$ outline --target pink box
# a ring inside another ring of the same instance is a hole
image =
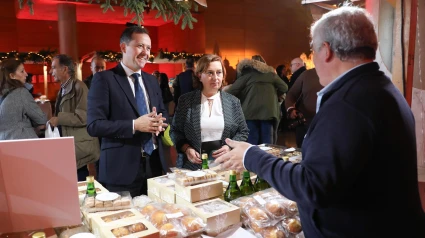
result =
[[[40,139],[0,141],[0,233],[5,232],[17,232],[36,229],[76,225],[81,223],[78,194],[75,151],[73,136],[68,138]]]

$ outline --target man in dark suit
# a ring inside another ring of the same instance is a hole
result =
[[[195,63],[193,58],[190,57],[186,59],[186,70],[178,75],[176,77],[173,83],[174,92],[174,96],[175,108],[177,108],[178,102],[180,96],[185,94],[194,90],[193,84],[194,72],[194,63]]]
[[[92,59],[90,68],[92,73],[91,75],[86,78],[86,79],[82,81],[87,85],[88,89],[90,89],[92,80],[94,75],[98,72],[100,72],[106,70],[106,63],[104,59],[99,56],[94,56]]]
[[[322,16],[311,28],[315,67],[321,83],[324,87],[318,94],[317,113],[310,125],[302,146],[303,159],[299,165],[284,161],[246,143],[225,140],[234,149],[216,160],[225,167],[240,170],[245,168],[256,173],[266,180],[282,194],[288,198],[297,202],[303,230],[306,237],[322,238],[369,237],[398,237],[421,238],[425,237],[425,216],[422,208],[418,189],[417,156],[415,129],[415,120],[407,102],[391,81],[379,69],[379,65],[374,61],[378,43],[377,38],[371,18],[364,9],[356,7],[341,7]]]
[[[123,56],[122,60],[115,68],[94,74],[88,99],[88,124],[87,129],[90,135],[102,138],[101,152],[99,170],[99,179],[109,191],[130,191],[132,197],[147,193],[147,178],[158,176],[168,170],[162,148],[162,141],[158,135],[168,126],[164,122],[168,116],[162,101],[161,91],[155,77],[141,70],[148,60],[151,48],[151,40],[146,29],[137,26],[133,26],[125,29],[121,36],[120,45]]]

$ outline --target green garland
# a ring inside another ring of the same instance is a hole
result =
[[[162,59],[167,59],[170,61],[176,61],[189,58],[194,58],[195,60],[196,61],[200,59],[204,54],[195,54],[183,52],[169,52],[166,48],[164,52],[162,49],[159,49],[159,58]]]
[[[119,62],[122,58],[122,54],[121,52],[107,51],[97,51],[96,54],[102,58],[109,62]],[[149,60],[150,62],[154,62],[154,57],[153,53],[152,53],[149,58]]]
[[[19,52],[15,51],[7,52],[0,52],[0,62],[3,60],[13,58],[19,60],[23,62],[27,62],[40,63],[51,62],[53,56],[57,54],[57,50],[51,50],[49,49],[45,50],[43,49],[36,53],[37,52]]]
[[[19,52],[15,51],[7,52],[0,52],[0,61],[11,58],[17,59],[23,62],[43,63],[47,62],[51,62],[52,58],[57,54],[57,50],[52,50],[49,49],[45,50],[41,50],[38,52]],[[184,60],[190,57],[195,59],[195,62],[205,54],[195,54],[183,52],[169,52],[166,48],[164,52],[161,48],[158,54],[158,59],[168,59],[171,63],[171,61],[175,62],[179,60]],[[104,59],[109,62],[119,62],[122,58],[122,53],[108,50],[106,51],[97,51],[96,54]],[[149,61],[154,63],[155,56],[154,52],[150,54]]]

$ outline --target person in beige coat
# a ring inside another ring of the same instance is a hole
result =
[[[77,167],[78,181],[84,181],[89,174],[87,167],[87,164],[92,163],[98,160],[100,155],[100,151],[98,139],[90,136],[86,130],[87,120],[87,104],[88,88],[83,82],[75,78],[75,65],[73,59],[66,55],[58,55],[53,58],[51,70],[50,72],[57,82],[61,82],[61,87],[56,100],[55,107],[55,117],[52,117],[49,122],[53,126],[57,126],[62,137],[66,137],[73,136],[75,145]]]

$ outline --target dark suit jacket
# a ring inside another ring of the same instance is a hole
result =
[[[245,159],[245,167],[265,179],[282,194],[298,203],[302,225],[306,237],[322,238],[335,237],[398,237],[421,238],[425,237],[425,221],[418,190],[415,126],[415,121],[411,111],[404,98],[390,80],[380,71],[378,63],[368,63],[349,72],[333,85],[330,91],[323,96],[320,109],[314,118],[307,133],[302,146],[303,159],[300,164],[292,164],[262,152],[259,148],[253,147],[248,150]],[[407,227],[408,235],[403,227]]]
[[[177,106],[178,102],[178,101],[181,95],[183,95],[194,90],[193,85],[193,77],[194,71],[191,69],[189,69],[184,72],[183,72],[176,76],[176,81],[173,85],[174,89],[174,101]]]
[[[99,180],[107,184],[124,185],[131,184],[134,180],[140,167],[142,143],[148,140],[152,135],[151,133],[144,133],[136,131],[133,135],[133,120],[141,116],[138,112],[136,102],[125,72],[119,63],[115,68],[97,73],[94,76],[88,98],[88,121],[87,129],[90,135],[100,137],[102,137],[100,162],[99,167]],[[163,104],[161,93],[157,80],[155,77],[142,71],[141,75],[150,101],[149,108],[156,107],[158,113],[162,113],[168,120],[168,115]],[[161,162],[164,171],[168,171],[167,164],[162,151],[162,142],[161,138],[157,137],[157,142]]]
[[[178,152],[182,154],[181,147],[186,143],[190,144],[196,151],[201,151],[201,127],[200,123],[201,107],[201,90],[196,90],[181,96],[170,130],[170,134],[176,146]],[[221,96],[224,120],[224,128],[220,144],[225,145],[225,139],[230,138],[237,141],[247,141],[249,130],[246,123],[239,100],[232,95],[222,91]],[[178,157],[177,166],[195,170],[201,168],[201,165],[193,164],[188,161],[185,155]]]

